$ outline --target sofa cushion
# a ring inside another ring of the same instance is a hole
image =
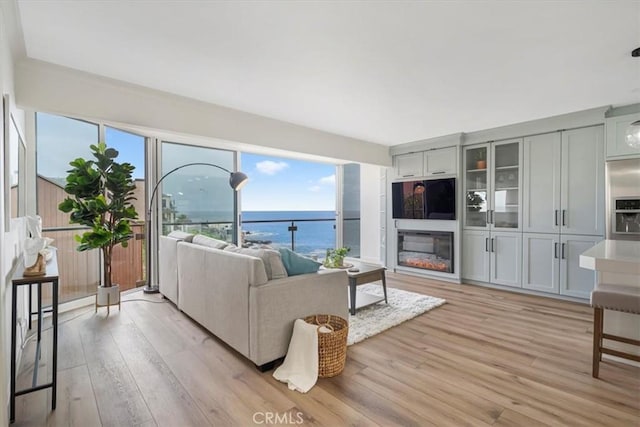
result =
[[[322,264],[314,260],[296,253],[287,248],[283,248],[279,248],[280,255],[288,276],[292,276],[317,272]]]
[[[274,250],[265,249],[242,248],[229,245],[223,249],[226,251],[233,252],[256,257],[262,259],[264,265],[268,280],[279,279],[287,277],[287,272],[283,263],[279,252]]]
[[[187,242],[192,242],[194,237],[194,234],[189,233],[177,230],[175,230],[168,234],[168,237]]]
[[[223,249],[228,246],[228,242],[226,242],[216,239],[203,235],[198,234],[193,237],[193,243],[199,245],[213,248],[218,249]]]

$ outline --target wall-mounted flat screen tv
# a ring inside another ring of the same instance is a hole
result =
[[[456,203],[455,178],[441,179],[399,182],[392,183],[392,215],[394,219],[421,219],[444,220],[456,220]]]

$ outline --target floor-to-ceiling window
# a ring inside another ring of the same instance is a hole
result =
[[[360,182],[360,165],[353,163],[342,165],[342,226],[343,246],[350,247],[349,257],[360,258],[360,200],[361,189]]]
[[[242,153],[241,160],[242,170],[250,177],[250,181],[242,190],[242,215],[243,245],[248,246],[270,245],[275,247],[285,246],[303,254],[322,258],[328,248],[336,248],[336,167],[332,164],[246,153]]]
[[[136,183],[136,200],[134,204],[141,219],[133,224],[134,238],[126,248],[118,247],[114,249],[113,262],[113,282],[119,284],[122,290],[131,289],[143,282],[145,276],[144,267],[144,239],[145,163],[145,138],[119,129],[85,121],[43,113],[36,113],[36,161],[37,213],[42,219],[44,236],[54,239],[53,246],[57,247],[60,278],[60,301],[64,302],[94,294],[100,281],[100,253],[96,250],[78,252],[74,236],[83,233],[83,227],[69,222],[70,215],[57,210],[59,203],[67,196],[64,190],[69,163],[77,158],[93,159],[89,146],[103,139],[109,147],[119,150],[118,162],[129,162],[135,166],[134,176]]]
[[[229,183],[229,173],[210,165],[196,165],[181,167],[190,163],[209,163],[233,172],[235,168],[235,152],[205,147],[168,142],[161,142],[161,177],[177,168],[179,169],[164,179],[154,201],[161,204],[161,215],[162,233],[167,234],[174,230],[205,234],[215,238],[231,242],[235,241],[236,195]]]
[[[36,113],[36,160],[37,212],[42,219],[44,236],[55,239],[53,245],[57,247],[61,289],[59,298],[62,302],[94,294],[99,283],[99,251],[77,252],[74,235],[82,233],[82,227],[69,223],[69,215],[58,210],[58,205],[66,196],[64,189],[69,162],[79,157],[90,158],[90,145],[99,142],[99,125],[87,122],[43,113]]]
[[[119,284],[122,290],[131,289],[143,283],[145,279],[145,226],[144,222],[145,214],[145,145],[146,137],[111,127],[105,125],[104,132],[104,140],[109,147],[116,149],[119,153],[117,160],[120,163],[128,162],[134,166],[133,178],[136,186],[134,193],[135,198],[132,202],[138,214],[138,219],[132,222],[132,230],[135,236],[128,243],[126,248],[119,245],[114,248],[112,259],[112,282]]]

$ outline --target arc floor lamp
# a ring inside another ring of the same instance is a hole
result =
[[[240,171],[232,172],[216,164],[200,162],[195,162],[182,165],[173,169],[161,177],[154,187],[150,198],[145,220],[146,234],[146,267],[147,285],[142,289],[146,293],[155,293],[159,292],[159,288],[158,284],[150,284],[151,272],[151,253],[152,223],[152,209],[155,196],[161,183],[166,177],[183,168],[191,166],[210,166],[221,170],[229,174],[229,184],[234,191],[240,190],[248,181],[247,175]]]

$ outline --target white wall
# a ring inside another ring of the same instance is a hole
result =
[[[254,145],[356,162],[383,165],[391,165],[388,147],[352,138],[345,137],[199,101],[106,78],[39,61],[29,59],[20,62],[17,67],[16,79],[17,101],[22,108],[78,117],[83,117],[134,125],[184,134]]]
[[[381,263],[380,235],[381,231],[380,204],[381,192],[380,179],[381,167],[368,164],[360,164],[360,185],[361,189],[360,198],[360,259],[364,262]]]
[[[12,269],[17,261],[18,253],[18,231],[5,232],[4,228],[6,204],[10,202],[5,199],[4,190],[0,194],[0,224],[2,228],[0,232],[0,275],[2,279],[0,286],[0,425],[7,421],[9,417],[8,413],[10,356],[11,280]],[[20,133],[24,136],[24,115],[16,109],[15,101],[14,68],[14,50],[11,49],[16,27],[13,18],[15,11],[15,3],[0,2],[0,82],[1,94],[9,94],[11,101],[10,110],[16,114],[16,121]],[[5,185],[4,172],[4,150],[0,150],[0,180],[3,190]],[[24,306],[26,292],[21,292],[20,299]],[[21,313],[20,317],[25,318],[27,313]],[[6,142],[1,134],[3,146]],[[22,343],[18,343],[18,349]]]

